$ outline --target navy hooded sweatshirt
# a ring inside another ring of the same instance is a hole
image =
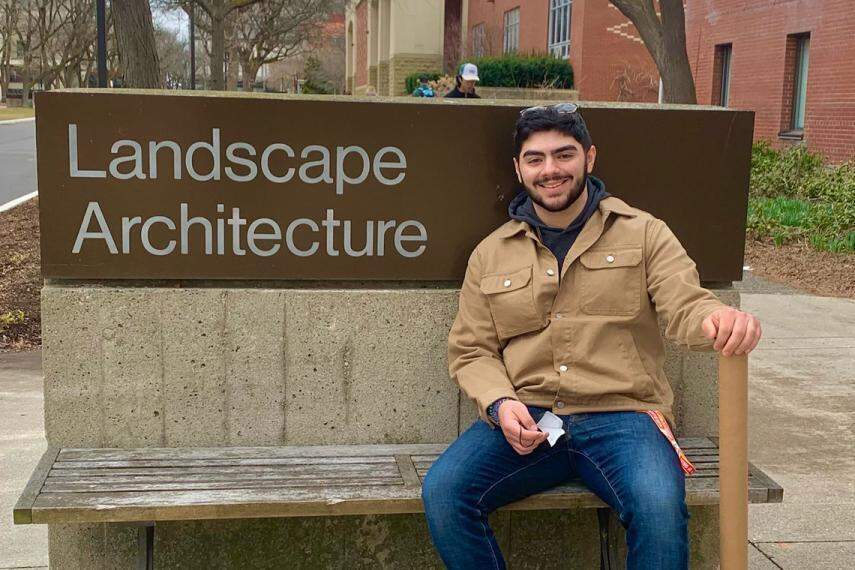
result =
[[[611,195],[605,189],[605,185],[600,179],[589,175],[587,181],[587,201],[581,213],[565,228],[556,228],[546,225],[536,214],[532,200],[526,192],[522,192],[515,196],[509,205],[508,211],[511,218],[517,220],[527,222],[539,234],[544,245],[551,251],[558,261],[558,267],[561,268],[567,253],[592,214],[597,210],[599,201]]]

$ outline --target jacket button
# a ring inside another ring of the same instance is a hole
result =
[[[553,276],[555,275],[555,271],[551,268],[546,270],[546,274],[549,276]]]
[[[503,282],[503,286],[505,287],[509,287],[511,284],[512,283],[511,280],[507,279]]]
[[[561,319],[563,316],[564,315],[560,313],[556,313],[554,316],[555,319]]]
[[[568,369],[567,365],[560,365],[559,367],[559,371],[562,372],[566,372]]]
[[[608,263],[612,263],[615,261],[615,257],[613,255],[609,255],[605,258]]]
[[[560,409],[564,408],[565,404],[563,401],[557,401],[555,405],[557,409],[558,408]]]

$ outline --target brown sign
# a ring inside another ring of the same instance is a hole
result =
[[[459,280],[469,254],[478,241],[508,219],[507,204],[518,189],[512,166],[512,128],[520,106],[493,103],[361,101],[300,98],[234,97],[72,91],[39,93],[37,100],[37,136],[43,275],[48,278]],[[730,110],[645,108],[581,105],[599,153],[595,174],[605,181],[607,191],[667,221],[697,263],[703,281],[741,280],[753,114]]]

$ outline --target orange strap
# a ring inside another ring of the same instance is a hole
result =
[[[685,474],[690,475],[695,474],[696,468],[687,458],[677,443],[675,438],[662,412],[658,411],[645,411],[645,413],[651,417],[658,428],[669,441],[676,452],[680,461],[681,467]]]

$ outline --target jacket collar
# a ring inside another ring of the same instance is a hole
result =
[[[598,205],[598,209],[604,217],[609,212],[629,217],[637,217],[638,211],[631,207],[622,200],[613,196],[610,196],[601,200]],[[512,219],[496,230],[499,238],[510,238],[522,232],[531,233],[533,234],[531,226],[526,222]]]

